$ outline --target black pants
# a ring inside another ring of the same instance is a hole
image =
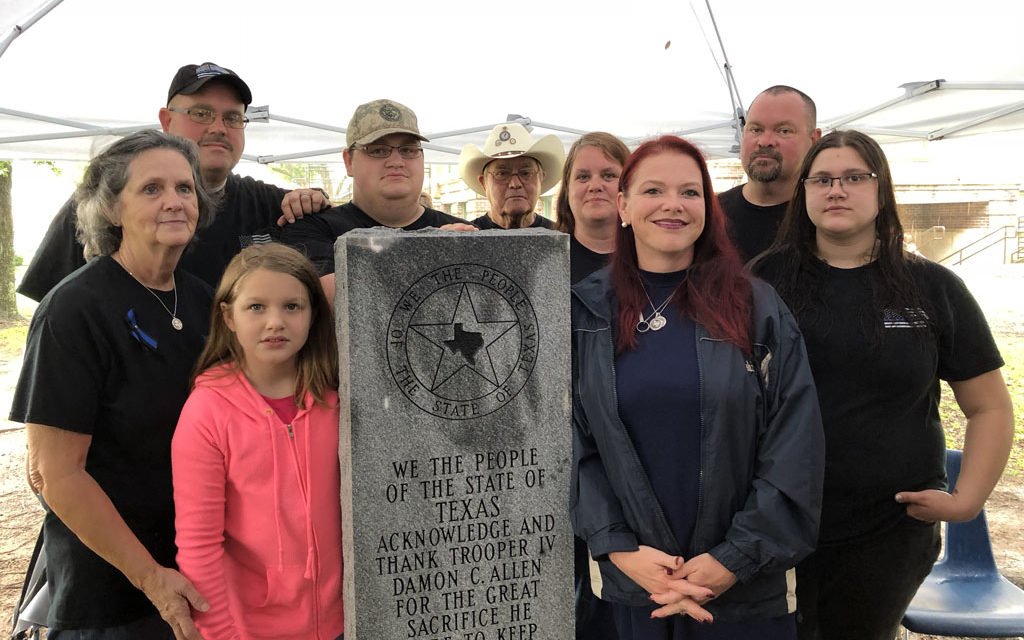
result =
[[[617,636],[611,603],[602,600],[593,594],[590,582],[589,556],[586,543],[574,535],[575,600],[576,620],[576,640],[617,640]]]
[[[898,525],[876,536],[846,544],[820,546],[814,553],[797,566],[797,582],[798,630],[800,640],[892,640],[896,635],[904,613],[917,589],[930,572],[940,550],[941,540],[938,524],[921,522],[908,517]]]
[[[136,640],[140,639],[153,640],[174,640],[174,633],[170,627],[159,615],[155,614],[117,627],[66,630],[62,629],[49,629],[46,638],[53,640]]]

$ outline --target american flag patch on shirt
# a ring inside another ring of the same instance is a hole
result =
[[[264,233],[265,234],[255,234],[248,236],[239,236],[240,245],[242,249],[255,244],[265,244],[273,241],[272,237],[268,234]]]
[[[928,317],[925,311],[920,308],[913,308],[893,309],[887,308],[883,310],[883,326],[887,329],[917,329],[926,328]]]

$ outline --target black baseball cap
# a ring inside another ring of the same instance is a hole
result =
[[[217,80],[229,84],[236,90],[242,103],[247,107],[252,101],[252,96],[249,87],[236,73],[231,70],[211,62],[205,62],[199,65],[191,64],[181,67],[174,76],[169,88],[167,100],[168,104],[174,96],[180,94],[189,95],[199,91],[208,81]]]

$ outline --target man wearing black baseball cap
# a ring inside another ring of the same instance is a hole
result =
[[[169,88],[167,101],[169,105],[176,94],[189,95],[196,93],[212,79],[233,86],[240,100],[247,106],[252,102],[251,92],[248,86],[234,71],[211,62],[207,62],[200,65],[189,64],[180,68],[173,79]]]
[[[240,159],[244,148],[246,119],[244,112],[253,99],[248,85],[233,71],[210,62],[199,65],[182,66],[175,75],[168,90],[167,106],[159,111],[160,124],[164,130],[195,141],[200,148],[200,164],[205,185],[215,190],[225,183],[229,174]]]
[[[315,189],[287,190],[232,173],[242,154],[245,143],[246,109],[253,99],[249,87],[234,71],[211,62],[182,66],[174,76],[169,87],[166,106],[159,110],[160,127],[165,131],[191,140],[198,145],[203,182],[209,190],[220,194],[220,201],[212,225],[199,230],[194,245],[179,261],[182,267],[215,287],[228,262],[244,246],[278,237],[277,226],[330,206],[325,193]],[[54,219],[23,277],[17,292],[39,301],[65,276],[84,264],[83,251],[75,236],[76,204],[70,199]]]

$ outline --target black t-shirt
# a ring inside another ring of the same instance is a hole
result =
[[[182,257],[180,267],[216,287],[228,263],[242,249],[254,243],[268,242],[279,238],[281,228],[275,223],[282,214],[281,203],[287,190],[250,178],[230,174],[213,222],[209,227],[198,231],[197,240]]]
[[[594,252],[582,244],[574,236],[570,238],[570,258],[571,284],[575,284],[595,271],[607,265],[612,255]]]
[[[276,239],[279,227],[275,224],[281,213],[281,201],[288,191],[251,178],[229,174],[222,197],[211,225],[197,231],[197,236],[180,260],[179,266],[208,283],[212,287],[216,287],[227,264],[241,249],[251,244]],[[76,203],[69,199],[54,218],[28,267],[18,288],[19,293],[38,301],[68,274],[85,264],[82,245],[76,239]]]
[[[304,252],[316,267],[320,275],[334,273],[334,245],[337,238],[353,229],[383,226],[353,203],[349,202],[323,211],[313,216],[307,216],[286,227],[281,234],[282,241]],[[413,222],[403,227],[404,230],[415,230],[455,223],[466,223],[465,220],[443,212],[424,207],[424,212]]]
[[[26,343],[24,362],[11,407],[11,421],[41,424],[92,436],[85,468],[109,497],[123,519],[160,565],[175,567],[174,522],[170,450],[171,438],[181,409],[187,397],[189,376],[208,334],[211,293],[209,285],[181,270],[176,271],[177,315],[184,325],[180,332],[171,328],[171,317],[152,294],[157,294],[169,310],[174,308],[174,293],[147,290],[110,257],[96,257],[47,294],[34,314]],[[119,571],[88,549],[51,511],[43,520],[51,603],[48,626],[67,629],[117,626],[156,612],[149,602]],[[138,329],[155,342],[155,348],[134,337],[127,317],[132,310]]]
[[[504,228],[496,224],[496,223],[486,214],[471,221],[472,224],[482,230],[500,230]],[[553,221],[537,214],[534,221],[529,228],[544,228],[549,229],[553,228]]]
[[[789,203],[787,202],[770,206],[761,206],[748,202],[742,194],[742,184],[716,196],[727,218],[727,228],[730,238],[740,254],[741,260],[745,263],[768,248],[774,240]]]
[[[820,403],[826,440],[826,465],[823,507],[819,538],[822,544],[839,543],[879,533],[907,518],[904,507],[893,500],[896,492],[943,488],[945,440],[938,410],[940,392],[939,379],[962,382],[1004,365],[982,312],[962,281],[948,269],[926,260],[913,260],[912,271],[936,329],[933,336],[911,308],[886,309],[877,317],[872,315],[870,280],[878,268],[876,262],[853,270],[827,267],[822,292],[825,310],[799,313],[797,319],[804,337]],[[777,282],[782,263],[774,257],[761,261],[755,272],[769,282]]]

